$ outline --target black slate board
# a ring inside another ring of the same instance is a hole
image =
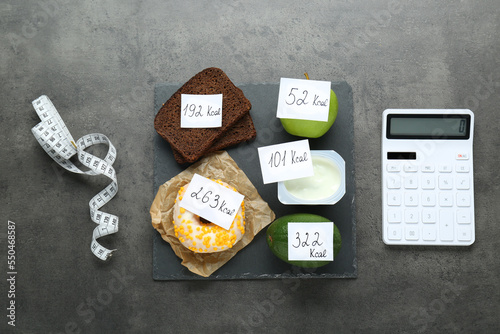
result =
[[[187,270],[172,250],[169,244],[161,239],[160,234],[151,227],[153,234],[153,280],[215,280],[238,279],[265,279],[302,277],[311,278],[357,278],[356,246],[355,195],[353,148],[353,107],[351,87],[345,82],[332,82],[332,88],[336,94],[339,102],[339,110],[337,118],[331,130],[321,138],[309,140],[311,150],[318,149],[333,149],[343,157],[346,163],[346,195],[335,205],[308,206],[304,205],[295,206],[281,204],[277,198],[277,184],[263,184],[257,152],[258,147],[303,139],[290,135],[283,129],[279,120],[275,117],[279,88],[279,84],[254,84],[238,85],[252,104],[251,115],[257,130],[257,139],[226,150],[252,182],[261,195],[278,217],[293,213],[306,212],[318,214],[331,219],[338,227],[342,236],[342,249],[333,262],[323,267],[312,269],[304,269],[289,265],[273,255],[266,244],[264,228],[249,245],[239,252],[227,263],[208,278],[198,276]],[[188,165],[180,165],[174,160],[170,146],[155,131],[154,144],[154,189],[155,195],[160,185],[167,181],[185,169]],[[155,85],[155,115],[165,101],[169,99],[181,85],[165,83]]]

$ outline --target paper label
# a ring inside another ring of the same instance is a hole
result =
[[[223,94],[203,95],[181,94],[181,128],[207,128],[222,127],[222,110]]]
[[[237,213],[244,198],[244,196],[228,188],[198,174],[195,173],[180,203],[181,207],[225,229],[229,229]]]
[[[277,111],[277,117],[280,118],[303,119],[303,120],[328,121],[330,98],[331,82],[325,81],[308,80],[281,78],[280,83]]]
[[[31,129],[33,134],[46,153],[62,167],[71,172],[89,175],[103,175],[111,179],[111,183],[104,189],[92,198],[89,203],[91,220],[99,225],[94,229],[90,248],[94,255],[103,261],[109,258],[114,250],[110,250],[102,246],[97,242],[98,238],[117,232],[119,220],[117,216],[98,210],[111,200],[119,190],[115,171],[112,166],[116,159],[116,149],[107,137],[102,134],[87,134],[75,142],[55,107],[47,96],[43,95],[31,102],[42,122]],[[108,152],[105,158],[101,159],[83,150],[95,144],[104,144],[109,146]],[[78,160],[90,170],[82,171],[69,160],[73,155],[77,155]]]
[[[314,171],[309,146],[309,141],[306,139],[297,141],[262,147],[258,147],[258,151],[263,180],[264,184],[311,176],[314,175]]]
[[[307,222],[296,222],[292,223],[288,223],[288,259],[294,261],[334,261],[333,240],[334,231],[333,222],[321,222],[315,223]]]

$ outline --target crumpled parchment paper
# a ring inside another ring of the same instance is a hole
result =
[[[153,226],[161,235],[162,239],[169,243],[177,256],[182,259],[182,264],[195,274],[205,277],[209,276],[226,263],[242,249],[248,245],[258,233],[275,219],[275,214],[261,197],[256,189],[248,178],[226,151],[217,151],[206,156],[159,187],[157,194],[151,206],[150,211]],[[246,223],[244,237],[230,249],[221,252],[211,253],[195,253],[183,246],[174,234],[173,215],[174,200],[180,187],[190,182],[192,177],[196,173],[211,179],[219,179],[235,187],[240,194],[244,195]]]

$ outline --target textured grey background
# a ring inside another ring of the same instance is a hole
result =
[[[500,102],[500,66],[499,5],[497,0],[475,1],[288,1],[191,1],[73,1],[63,0],[23,1],[5,0],[0,3],[0,159],[1,222],[0,239],[1,270],[7,273],[6,221],[17,222],[16,333],[143,333],[164,332],[257,333],[264,332],[287,333],[319,332],[358,333],[472,332],[495,333],[500,331],[499,191],[497,109]],[[350,280],[293,280],[201,282],[154,282],[151,277],[152,265],[151,229],[148,210],[153,197],[153,147],[152,116],[154,83],[163,82],[184,82],[196,72],[212,65],[222,68],[235,83],[277,82],[280,77],[300,77],[304,71],[317,80],[347,81],[353,89],[354,109],[358,278]],[[389,107],[447,108],[464,107],[474,110],[476,117],[475,139],[476,243],[468,248],[386,247],[381,240],[380,156],[381,111]],[[75,138],[94,131],[106,133],[117,146],[120,192],[105,208],[120,215],[120,233],[106,239],[106,245],[120,249],[110,263],[100,263],[88,250],[93,223],[88,220],[88,200],[108,183],[105,179],[65,173],[52,162],[31,135],[30,128],[39,122],[30,102],[42,94],[50,96]],[[6,323],[7,281],[0,278],[0,332],[14,332]]]

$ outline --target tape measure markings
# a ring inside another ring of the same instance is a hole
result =
[[[53,104],[47,96],[43,95],[31,103],[42,121],[31,129],[33,134],[46,153],[63,168],[74,173],[89,175],[103,175],[111,179],[111,183],[92,198],[89,202],[91,220],[98,225],[93,231],[92,235],[91,250],[99,259],[106,260],[116,250],[109,250],[98,243],[97,239],[118,232],[119,218],[112,214],[98,210],[115,196],[118,190],[118,186],[115,169],[111,166],[116,160],[116,150],[107,136],[97,133],[89,134],[82,137],[75,142],[58,112]],[[104,159],[102,159],[84,151],[87,148],[97,144],[108,144],[108,151]],[[82,171],[68,159],[77,154],[78,161],[90,170]]]

